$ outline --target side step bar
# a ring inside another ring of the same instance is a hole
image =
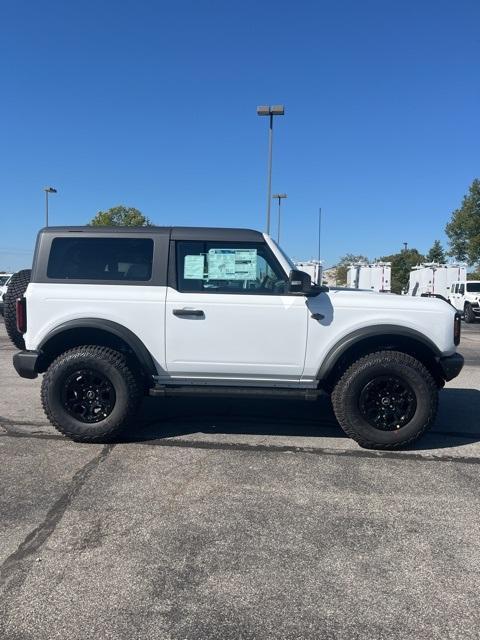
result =
[[[309,401],[315,401],[320,395],[324,395],[325,391],[318,389],[302,389],[258,387],[230,387],[226,386],[188,385],[181,386],[165,385],[157,385],[149,390],[149,395],[155,397],[174,397],[178,396],[215,397],[276,398],[282,398],[303,399]]]

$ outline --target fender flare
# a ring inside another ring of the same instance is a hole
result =
[[[39,345],[38,350],[40,353],[51,339],[63,333],[77,329],[97,329],[108,333],[124,341],[136,356],[142,368],[147,375],[157,375],[157,371],[152,356],[144,344],[135,333],[126,327],[118,323],[108,320],[100,318],[82,318],[80,319],[67,321],[57,326],[45,336]]]
[[[317,379],[320,380],[327,378],[341,357],[350,347],[361,342],[366,339],[386,335],[396,336],[404,338],[408,338],[420,344],[431,352],[434,358],[439,358],[441,353],[437,346],[426,336],[414,329],[397,325],[386,325],[360,328],[343,337],[329,350],[320,367],[317,374]]]

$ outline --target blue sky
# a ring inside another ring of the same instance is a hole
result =
[[[451,211],[459,205],[472,180],[480,175],[480,3],[476,0],[388,0],[274,1],[135,0],[64,2],[21,0],[0,4],[0,67],[2,83],[0,106],[0,269],[28,267],[36,234],[44,219],[44,185],[54,185],[59,192],[51,198],[51,224],[85,224],[99,211],[121,203],[138,207],[157,224],[265,227],[267,119],[255,116],[256,104],[285,103],[286,115],[275,122],[273,190],[289,193],[284,210],[282,243],[289,254],[301,259],[315,256],[317,241],[317,209],[323,207],[323,257],[329,265],[346,252],[367,254],[370,258],[400,250],[403,241],[426,251],[437,237],[444,240],[443,230]]]

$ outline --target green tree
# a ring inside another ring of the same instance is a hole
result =
[[[399,294],[408,289],[409,279],[409,275],[412,267],[420,263],[425,262],[425,257],[416,249],[408,249],[396,254],[394,254],[380,258],[380,261],[391,262],[391,288],[393,292]]]
[[[450,222],[446,226],[446,233],[449,239],[450,247],[450,254],[458,260],[467,261],[471,265],[480,263],[480,179],[475,179],[470,186],[468,195],[464,196],[462,204],[460,208],[453,211]]]
[[[439,240],[435,240],[434,243],[429,251],[426,256],[426,260],[429,262],[433,262],[441,264],[445,263],[446,257],[444,250]]]
[[[347,282],[347,277],[348,265],[359,262],[364,262],[368,263],[368,258],[362,255],[346,254],[339,261],[336,266],[336,281],[337,285],[341,286],[345,286]]]
[[[127,207],[122,205],[118,205],[109,209],[106,211],[99,211],[89,224],[91,226],[151,226],[151,221],[137,209],[133,207]]]

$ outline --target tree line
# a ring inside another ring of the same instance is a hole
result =
[[[459,208],[453,211],[445,230],[449,241],[449,252],[445,251],[439,240],[435,240],[429,251],[424,255],[415,248],[403,250],[397,253],[380,257],[379,261],[392,262],[391,288],[393,292],[400,293],[408,287],[409,275],[413,266],[425,262],[431,262],[444,263],[450,257],[473,266],[480,267],[480,179],[474,179]],[[152,221],[136,208],[119,205],[104,211],[99,211],[89,224],[93,226],[152,226]],[[337,284],[346,285],[348,264],[359,262],[370,262],[366,256],[360,255],[347,254],[336,264],[336,276]],[[480,279],[480,273],[469,274],[476,279]]]

